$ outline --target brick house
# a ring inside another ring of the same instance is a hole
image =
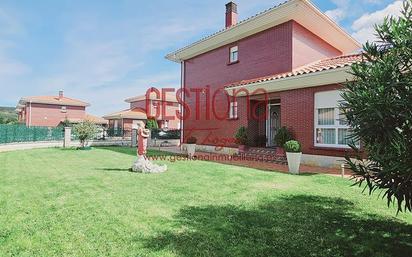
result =
[[[195,136],[200,144],[214,149],[216,145],[231,147],[235,146],[232,139],[240,126],[248,127],[250,145],[262,147],[276,147],[274,137],[281,126],[286,126],[292,131],[296,139],[301,142],[304,155],[303,161],[307,163],[318,164],[327,160],[331,163],[349,151],[347,137],[350,131],[340,115],[339,107],[341,83],[352,78],[347,72],[352,64],[361,60],[359,52],[361,45],[308,0],[291,0],[237,23],[237,5],[231,2],[226,5],[226,27],[220,31],[167,55],[167,59],[181,64],[182,76],[181,90],[183,99],[187,106],[183,110],[183,114],[188,113],[183,122],[183,141],[189,136]]]
[[[18,119],[20,123],[23,123],[27,126],[37,126],[56,127],[67,120],[71,123],[78,123],[87,120],[91,121],[99,125],[106,125],[107,121],[101,118],[86,113],[86,107],[90,106],[90,104],[76,99],[65,97],[63,91],[60,91],[58,96],[33,96],[21,98],[16,108],[16,112],[18,113]]]
[[[128,109],[103,116],[109,121],[109,128],[114,129],[122,129],[125,131],[131,131],[133,126],[137,121],[141,120],[146,122],[148,117],[156,118],[159,128],[167,130],[170,129],[180,129],[180,120],[176,119],[169,119],[166,117],[175,117],[179,107],[175,94],[171,94],[169,93],[165,94],[165,99],[159,99],[153,91],[148,98],[144,95],[129,98],[124,101],[130,104],[129,110]],[[163,113],[163,109],[166,111]]]

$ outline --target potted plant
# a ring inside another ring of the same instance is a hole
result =
[[[186,148],[188,157],[191,158],[194,156],[196,148],[197,138],[196,138],[192,136],[193,137],[189,137],[186,141]]]
[[[235,135],[236,142],[238,145],[239,152],[244,152],[247,150],[247,146],[246,146],[248,142],[247,130],[246,127],[240,127]]]
[[[299,170],[300,166],[302,153],[301,150],[301,146],[299,142],[294,140],[289,140],[291,141],[286,142],[284,146],[284,148],[286,152],[289,170],[290,173],[295,174],[299,174]]]
[[[285,126],[280,128],[275,136],[274,140],[277,147],[276,148],[276,155],[285,156],[285,152],[283,148],[283,147],[288,141],[293,140],[293,136],[289,129]]]

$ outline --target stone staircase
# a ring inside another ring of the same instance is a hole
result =
[[[286,165],[287,161],[286,156],[280,155],[277,152],[276,148],[264,148],[250,147],[246,152],[240,153],[239,154],[239,155],[242,159],[254,161],[273,163]]]

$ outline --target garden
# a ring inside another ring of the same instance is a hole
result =
[[[353,181],[334,176],[317,174],[293,175],[200,161],[175,161],[168,153],[150,150],[148,156],[164,156],[163,161],[155,162],[168,164],[168,171],[161,174],[144,174],[128,172],[135,158],[135,148],[105,147],[84,151],[55,148],[0,153],[0,256],[234,256],[408,256],[412,251],[412,216],[408,213],[397,213],[396,206],[387,207],[384,200],[376,194],[370,196],[360,188],[352,185]]]

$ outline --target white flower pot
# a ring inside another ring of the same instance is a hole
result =
[[[188,157],[191,158],[194,156],[196,148],[196,144],[186,144],[186,148]]]
[[[292,174],[299,174],[299,170],[300,166],[302,153],[294,153],[288,152],[286,153],[287,157],[289,172]]]

